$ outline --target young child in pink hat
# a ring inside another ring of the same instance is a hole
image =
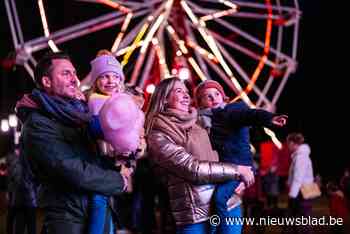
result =
[[[228,99],[222,86],[217,82],[213,80],[206,80],[198,85],[195,90],[195,97],[198,108],[199,106],[200,124],[208,131],[213,148],[218,152],[220,161],[249,167],[253,167],[252,157],[250,149],[249,126],[284,126],[288,117],[284,115],[276,115],[266,111],[257,109],[251,109],[243,102],[227,103]],[[240,200],[239,195],[245,187],[244,183],[239,180],[233,180],[217,185],[214,197],[214,201],[216,210],[215,213],[223,220],[228,217],[241,217],[241,213],[240,202],[232,202]],[[217,233],[224,234],[235,234],[241,233],[242,225],[226,225],[223,221],[217,228]],[[233,207],[229,204],[238,204],[238,206]]]
[[[102,153],[106,155],[115,157],[118,155],[128,155],[132,152],[136,151],[139,145],[141,132],[144,121],[144,117],[143,113],[129,94],[124,93],[124,77],[121,66],[114,56],[105,54],[95,58],[91,63],[91,78],[93,82],[92,93],[89,97],[88,103],[90,111],[93,116],[93,120],[90,128],[96,138],[102,139],[99,142]],[[89,234],[100,234],[104,233],[105,227],[110,227],[110,233],[114,233],[112,219],[106,217],[111,215],[106,213],[108,202],[108,197],[98,194],[94,194],[90,202],[91,204],[90,217]],[[128,170],[123,167],[122,170]]]

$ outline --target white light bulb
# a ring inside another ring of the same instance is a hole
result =
[[[186,80],[190,78],[190,72],[188,68],[180,68],[178,74],[179,78],[182,80]]]
[[[154,93],[155,89],[155,85],[153,84],[149,84],[146,88],[146,92],[150,94]]]
[[[2,119],[1,122],[1,131],[4,132],[8,132],[9,130],[9,126],[10,128],[9,123],[7,119]]]
[[[15,114],[11,114],[9,115],[9,119],[8,123],[9,121],[9,126],[12,127],[17,127],[18,123],[18,120],[16,115]]]

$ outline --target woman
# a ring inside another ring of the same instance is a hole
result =
[[[177,234],[208,233],[209,229],[208,221],[210,214],[210,205],[214,187],[212,183],[221,182],[242,176],[244,181],[249,185],[254,182],[254,177],[250,167],[242,166],[238,166],[218,162],[218,155],[212,150],[208,136],[205,130],[196,124],[197,118],[197,113],[195,109],[190,107],[191,100],[186,87],[180,79],[176,78],[170,78],[162,81],[157,87],[151,99],[149,108],[146,114],[146,134],[148,143],[150,160],[154,163],[162,181],[163,185],[167,187],[171,212],[175,220],[176,226],[176,230]],[[239,187],[236,192],[240,193],[243,187]]]
[[[309,145],[304,142],[304,136],[300,133],[290,133],[287,137],[287,144],[289,149],[291,153],[291,157],[292,161],[290,166],[288,182],[289,188],[289,210],[291,215],[295,217],[306,217],[311,216],[312,208],[312,199],[304,199],[301,193],[301,189],[302,185],[314,183],[314,178],[312,162],[310,158],[311,149]],[[295,226],[295,230],[293,230],[293,233],[302,233],[304,234],[311,233],[311,225],[302,225],[300,226]]]

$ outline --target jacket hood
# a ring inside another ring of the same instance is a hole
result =
[[[17,116],[22,123],[25,121],[31,112],[38,109],[39,107],[39,105],[32,99],[31,94],[24,94],[24,95],[16,104],[15,111],[17,115]]]

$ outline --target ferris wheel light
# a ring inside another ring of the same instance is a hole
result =
[[[146,92],[150,94],[154,93],[155,89],[155,85],[153,84],[149,84],[146,88]]]
[[[190,77],[190,72],[188,68],[180,68],[178,72],[178,75],[181,80],[188,80]]]
[[[153,45],[158,45],[158,41],[157,38],[153,38],[151,41]]]
[[[18,51],[16,57],[17,64],[23,64],[32,77],[34,72],[27,62],[34,66],[36,62],[31,54],[47,47],[54,51],[59,51],[57,44],[92,33],[118,24],[120,29],[114,42],[111,50],[115,56],[122,56],[122,66],[133,71],[131,77],[131,83],[150,84],[147,79],[155,68],[160,71],[156,76],[161,79],[169,77],[169,68],[171,64],[175,69],[170,73],[182,79],[194,78],[204,80],[214,74],[224,81],[232,91],[251,106],[250,92],[259,97],[256,103],[257,107],[273,108],[281,94],[289,75],[295,71],[297,63],[295,59],[297,54],[299,23],[301,14],[297,0],[290,3],[284,3],[269,0],[253,3],[242,1],[218,0],[208,4],[199,1],[173,0],[160,1],[156,0],[147,1],[84,0],[93,3],[104,4],[120,12],[115,12],[51,33],[45,9],[52,7],[43,0],[37,0],[44,36],[27,43],[22,40],[20,35],[12,35],[15,49],[20,44],[28,45]],[[240,22],[259,26],[258,33],[250,32],[254,27],[239,27]],[[183,64],[174,62],[180,57],[187,60],[186,70],[182,72]],[[291,49],[285,50],[285,37],[292,37],[288,46],[292,45]],[[276,26],[280,29],[287,27],[293,27],[293,33],[286,33],[287,30],[275,30]],[[156,83],[147,87],[151,94],[155,89]],[[10,16],[10,25],[19,21]],[[242,37],[247,43],[241,43],[241,40],[232,40],[237,37]],[[16,19],[17,12],[14,6],[13,13]],[[272,84],[279,83],[277,91]],[[11,131],[11,119],[7,120]],[[237,56],[230,54],[234,49]],[[260,79],[270,75],[269,79]],[[231,21],[231,16],[238,20]],[[184,20],[173,20],[179,17]],[[253,61],[245,62],[246,58]],[[136,61],[136,65],[131,64]],[[272,78],[277,78],[272,82]]]
[[[89,87],[91,86],[86,85],[82,85],[80,88],[80,90],[84,92],[85,91],[91,88]]]
[[[8,132],[10,127],[9,125],[9,121],[6,119],[2,119],[1,122],[1,131],[4,132]]]
[[[18,120],[16,115],[15,114],[11,114],[10,113],[8,122],[10,127],[17,127],[18,123]]]

